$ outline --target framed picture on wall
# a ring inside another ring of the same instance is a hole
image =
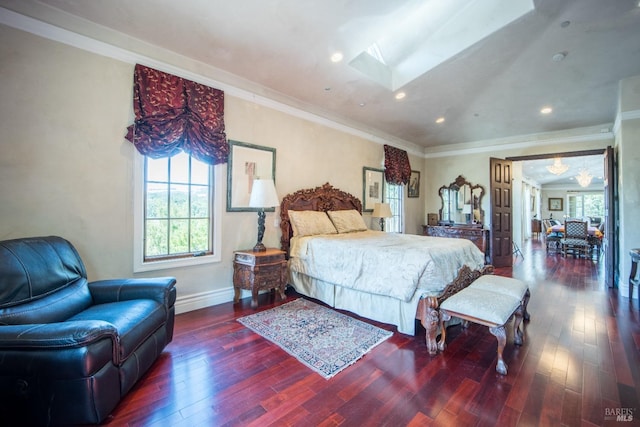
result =
[[[418,198],[420,195],[420,172],[412,170],[408,186],[408,198]]]
[[[562,211],[563,209],[563,199],[561,198],[549,198],[548,201],[549,206],[548,206],[550,211]]]
[[[275,159],[276,149],[235,141],[229,140],[229,153],[227,173],[227,212],[240,211],[258,211],[260,208],[253,208],[249,207],[249,203],[253,181],[258,178],[263,179],[271,178],[275,180]],[[276,208],[264,208],[265,211],[273,212]]]
[[[374,203],[383,203],[384,191],[384,170],[366,167],[363,167],[363,212],[372,212],[374,208]]]

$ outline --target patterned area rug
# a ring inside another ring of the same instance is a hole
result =
[[[368,324],[307,300],[300,298],[293,301],[265,311],[237,319],[243,325],[276,344],[307,366],[327,379],[332,377],[355,362],[376,346],[390,337],[393,333]]]

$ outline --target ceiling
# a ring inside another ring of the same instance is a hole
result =
[[[441,5],[444,0],[332,0],[312,1],[290,0],[189,0],[185,1],[163,0],[0,0],[2,6],[95,38],[108,40],[127,48],[139,40],[220,69],[219,81],[230,75],[239,77],[232,83],[245,86],[255,93],[372,135],[424,149],[432,147],[593,126],[609,131],[616,116],[618,81],[640,74],[640,8],[637,0],[526,0],[535,8],[399,87],[386,87],[348,64],[395,26],[395,32],[413,37],[414,47],[419,45],[425,29],[407,24],[419,8]],[[467,27],[481,28],[515,0],[498,0],[488,15],[474,14]],[[447,36],[452,40],[467,36],[464,24]],[[448,0],[464,11],[472,0]],[[344,56],[343,62],[333,63],[329,57],[339,50]],[[540,114],[543,105],[553,107],[552,114]],[[407,95],[400,101],[393,96],[401,90]],[[564,60],[552,59],[558,53]],[[446,121],[436,124],[440,116]]]
[[[569,166],[568,170],[562,174],[558,175],[554,175],[547,170],[547,166],[551,166],[554,162],[554,158],[531,160],[522,161],[522,175],[536,182],[546,188],[559,187],[557,188],[581,189],[575,177],[584,169],[592,176],[592,182],[585,188],[588,190],[602,190],[604,185],[604,155],[591,155],[589,156],[567,157],[561,157],[561,163]]]

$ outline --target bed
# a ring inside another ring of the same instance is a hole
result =
[[[481,275],[491,273],[494,267],[484,264],[484,254],[469,240],[388,233],[368,230],[361,217],[362,205],[359,199],[328,184],[319,187],[300,190],[284,197],[280,205],[281,247],[288,255],[288,282],[298,293],[321,301],[334,308],[352,312],[360,316],[396,326],[399,332],[410,335],[416,335],[416,319],[420,320],[426,331],[426,344],[430,354],[437,353],[436,335],[439,319],[438,307],[443,300],[464,288]]]

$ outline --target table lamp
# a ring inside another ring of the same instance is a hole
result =
[[[254,252],[259,252],[266,251],[266,248],[262,242],[265,229],[265,208],[275,207],[279,205],[279,201],[273,179],[255,179],[253,182],[252,189],[249,202],[249,206],[253,208],[258,208],[258,235],[257,242],[253,249]]]
[[[462,213],[465,214],[465,218],[467,223],[471,223],[471,218],[472,208],[471,204],[464,204],[463,206]]]
[[[389,203],[375,203],[373,212],[372,217],[380,218],[380,227],[381,231],[384,231],[385,222],[385,218],[393,217],[390,207]]]

